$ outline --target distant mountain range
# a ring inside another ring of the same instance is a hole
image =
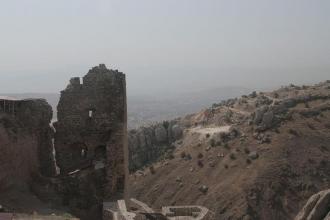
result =
[[[210,106],[214,103],[225,99],[237,97],[252,91],[251,89],[239,87],[222,87],[218,88],[215,88],[176,94],[172,92],[172,95],[128,95],[128,128],[135,128],[143,125],[147,125],[159,121],[172,119],[177,117],[195,112]],[[46,99],[53,109],[54,113],[54,120],[56,120],[56,107],[59,100],[60,94],[52,93],[18,93],[16,94],[13,93],[9,94],[0,94],[1,95],[13,97],[21,99],[32,98],[42,98]]]

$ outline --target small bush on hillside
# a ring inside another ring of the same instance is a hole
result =
[[[310,129],[315,130],[315,129],[314,125],[313,125],[309,123],[307,123],[307,125]]]
[[[183,158],[187,157],[186,156],[186,153],[184,151],[180,153],[180,157]]]
[[[211,139],[210,142],[211,147],[215,147],[216,145],[216,143],[214,139]]]
[[[209,138],[210,136],[210,134],[208,132],[206,135],[206,138]]]
[[[291,128],[289,129],[289,133],[295,136],[298,136],[298,132],[295,130]]]
[[[197,164],[200,168],[204,167],[203,161],[202,160],[198,160]]]
[[[150,166],[149,169],[149,170],[151,174],[155,174],[156,172],[154,166]]]
[[[174,157],[173,150],[168,150],[165,154],[164,158],[170,160],[174,159]]]
[[[224,148],[229,149],[229,147],[228,143],[225,143],[224,146]]]
[[[330,123],[328,123],[324,125],[326,127],[324,128],[330,129]]]
[[[193,157],[189,154],[186,154],[185,159],[187,160],[191,160],[192,158]]]
[[[245,147],[244,150],[245,153],[247,154],[251,153],[250,152],[249,148]]]
[[[247,164],[251,164],[252,161],[248,158],[247,157],[246,162]]]
[[[169,126],[169,122],[167,121],[163,121],[163,124],[164,128],[168,129]]]
[[[235,154],[233,153],[230,154],[230,159],[235,160],[236,158]]]

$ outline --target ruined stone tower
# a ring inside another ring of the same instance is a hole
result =
[[[108,70],[104,64],[92,68],[81,80],[77,77],[71,79],[69,84],[66,89],[61,92],[61,97],[57,108],[58,112],[58,121],[54,124],[56,131],[55,138],[56,160],[62,176],[76,175],[79,180],[79,186],[83,189],[76,193],[83,197],[89,198],[83,191],[88,191],[92,196],[96,197],[97,202],[101,202],[106,199],[115,199],[119,197],[123,197],[124,192],[125,178],[127,172],[127,121],[126,88],[125,75],[117,70]],[[81,184],[85,181],[85,185]]]

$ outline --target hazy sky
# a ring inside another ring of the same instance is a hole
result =
[[[268,87],[291,83],[311,83],[330,78],[330,0],[324,0],[129,0],[0,0],[0,92],[56,92],[64,88],[71,76],[82,76],[93,66],[102,63],[126,73],[129,93],[134,94],[149,92],[153,94],[170,91],[183,91],[225,86]]]

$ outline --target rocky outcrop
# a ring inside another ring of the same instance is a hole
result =
[[[280,101],[266,102],[257,102],[259,107],[253,112],[252,117],[253,123],[257,126],[256,131],[264,131],[270,128],[277,126],[281,122],[286,119],[290,119],[290,109],[293,108],[299,104],[317,100],[325,100],[330,99],[329,95],[304,95],[302,96],[296,96],[298,97],[284,99]],[[330,106],[327,104],[323,105],[314,109],[303,110],[298,112],[302,115],[308,117],[314,116],[319,114],[323,111],[329,110]]]
[[[31,99],[29,100],[0,100],[0,153],[0,190],[4,190],[9,187],[26,187],[31,183],[33,179],[32,177],[36,175],[51,176],[55,175],[55,166],[53,154],[52,138],[53,133],[49,125],[52,117],[52,110],[50,105],[45,100],[39,99]],[[4,111],[4,109],[8,109],[10,104],[13,111]]]
[[[173,143],[178,140],[182,138],[183,132],[183,127],[178,120],[174,120],[167,122],[160,123],[147,127],[142,127],[138,129],[130,131],[128,137],[128,143],[130,155],[130,161],[129,166],[131,171],[134,171],[143,167],[144,166],[156,161],[168,151],[172,150],[174,148]]]
[[[330,189],[327,190],[323,191],[322,191],[310,197],[306,204],[296,217],[295,220],[329,220],[330,218]]]

